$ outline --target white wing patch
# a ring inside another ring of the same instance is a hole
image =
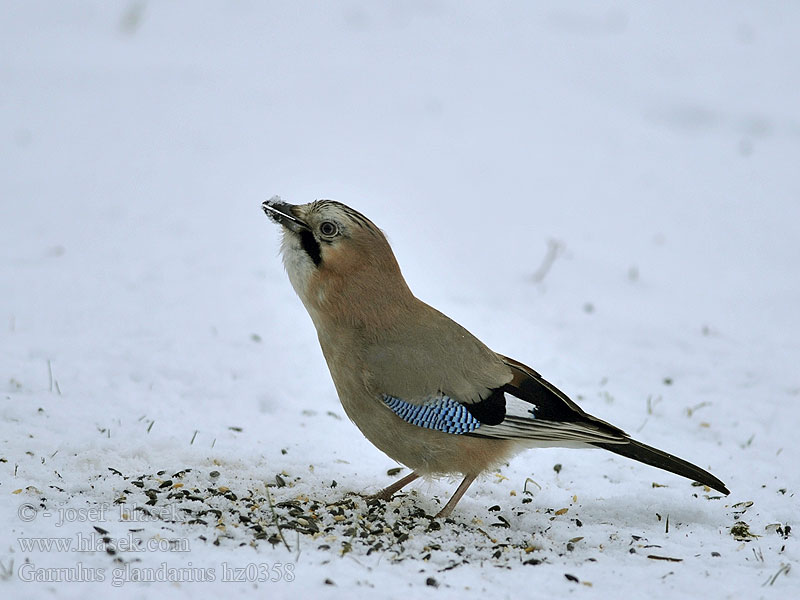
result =
[[[566,443],[576,443],[580,444],[597,442],[612,443],[627,443],[627,438],[605,431],[590,421],[549,421],[536,418],[536,406],[506,393],[506,416],[502,423],[493,426],[483,425],[470,434],[475,436],[493,438],[518,440],[522,442],[529,442],[534,445],[560,445]]]

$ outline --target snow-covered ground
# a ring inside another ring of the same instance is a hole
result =
[[[399,598],[428,593],[445,597],[626,597],[785,598],[798,588],[800,366],[800,6],[793,2],[339,2],[192,2],[3,0],[0,9],[0,590],[3,598],[82,598],[112,589],[129,598],[230,596]],[[277,258],[279,234],[258,206],[274,193],[295,204],[329,196],[363,211],[388,233],[412,290],[498,350],[533,366],[590,411],[648,442],[708,468],[733,490],[727,498],[663,472],[603,452],[551,449],[524,454],[472,486],[448,523],[428,519],[454,490],[455,481],[421,482],[383,508],[357,496],[389,484],[396,464],[372,447],[343,415],[309,320]]]

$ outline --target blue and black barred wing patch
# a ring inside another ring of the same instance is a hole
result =
[[[430,399],[421,404],[413,404],[400,399],[383,394],[383,401],[392,411],[405,421],[417,426],[454,434],[464,434],[472,432],[481,426],[481,422],[467,410],[464,405],[446,396],[441,396]]]

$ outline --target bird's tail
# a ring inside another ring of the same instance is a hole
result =
[[[628,443],[610,443],[594,442],[592,445],[612,452],[668,471],[693,480],[708,486],[726,495],[730,493],[723,482],[710,473],[691,463],[667,453],[631,439]]]

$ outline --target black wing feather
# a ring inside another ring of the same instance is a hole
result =
[[[500,356],[511,368],[514,376],[511,382],[501,389],[533,405],[534,421],[539,420],[573,423],[596,427],[605,434],[610,434],[620,437],[611,441],[588,441],[589,444],[696,481],[708,486],[726,495],[730,493],[722,481],[707,471],[689,462],[668,453],[634,440],[623,431],[587,413],[554,386],[542,378],[538,373],[521,363],[509,358]]]

